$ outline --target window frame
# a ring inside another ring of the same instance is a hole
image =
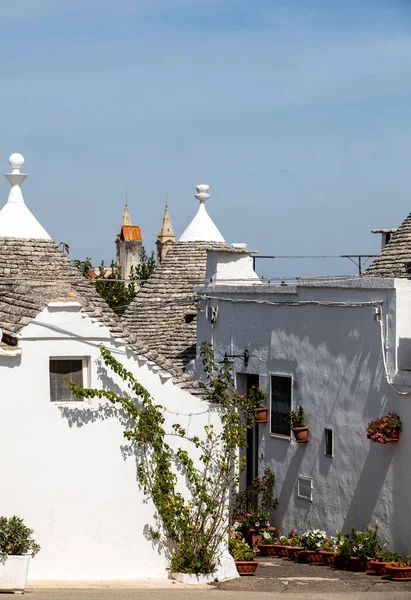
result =
[[[314,481],[313,477],[302,475],[297,475],[297,498],[309,502],[313,502],[313,497]],[[300,483],[301,481],[305,482],[310,483],[310,496],[306,496],[301,493],[300,488]]]
[[[52,400],[50,382],[50,363],[53,359],[55,361],[82,360],[82,371],[83,387],[90,387],[90,356],[80,355],[50,355],[48,358],[48,371],[49,405],[54,406],[59,406],[64,405],[71,406],[76,405],[83,406],[86,404],[90,404],[90,400],[87,398],[60,401],[58,400]]]
[[[324,427],[324,456],[331,458],[334,458],[334,429],[330,427]],[[327,430],[331,432],[331,454],[327,453],[327,439],[326,434]]]
[[[272,421],[271,417],[272,409],[272,376],[285,377],[291,379],[291,394],[290,409],[293,410],[294,404],[294,376],[292,373],[278,372],[271,372],[270,370],[269,375],[269,434],[272,438],[285,440],[290,442],[292,439],[290,430],[290,435],[285,435],[271,432],[271,425]]]

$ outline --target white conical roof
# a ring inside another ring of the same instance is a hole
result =
[[[196,241],[225,242],[224,238],[208,214],[205,207],[205,200],[210,199],[209,186],[204,184],[196,185],[197,192],[194,196],[201,202],[197,213],[191,222],[185,230],[179,239],[180,242]]]
[[[9,162],[12,169],[12,173],[4,174],[12,186],[9,194],[7,202],[0,211],[0,237],[7,237],[27,239],[52,239],[49,235],[37,220],[25,204],[20,185],[26,179],[27,175],[19,172],[24,163],[24,158],[21,154],[15,153],[9,157]]]

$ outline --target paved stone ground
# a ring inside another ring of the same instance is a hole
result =
[[[108,583],[101,582],[97,585],[77,584],[65,587],[64,582],[51,584],[42,590],[41,584],[29,587],[25,595],[28,600],[284,600],[284,596],[289,595],[291,600],[319,600],[386,600],[411,600],[411,582],[393,582],[375,575],[345,571],[323,566],[299,564],[288,560],[260,558],[256,575],[252,577],[244,577],[231,581],[208,586],[202,586],[200,590],[194,586],[185,586],[168,581],[158,582],[140,582]],[[0,600],[7,598],[17,600],[20,596],[12,596],[5,593]]]
[[[411,599],[411,582],[395,582],[375,575],[342,570],[320,565],[301,564],[284,559],[268,558],[260,558],[256,576],[243,576],[239,579],[221,583],[217,586],[219,590],[241,591],[278,592],[285,594],[301,593],[314,594],[358,594],[371,593],[375,596],[378,592],[391,597],[394,592],[407,593]]]

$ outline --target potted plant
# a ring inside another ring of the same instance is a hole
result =
[[[325,565],[333,565],[335,560],[335,555],[337,548],[337,537],[331,537],[323,540],[319,553],[322,555],[322,560]]]
[[[352,554],[352,546],[351,541],[348,536],[346,536],[337,531],[335,544],[336,550],[334,562],[336,568],[341,569],[346,569],[349,563],[349,559]]]
[[[276,548],[278,545],[278,540],[275,535],[275,531],[265,530],[262,533],[262,540],[258,547],[260,554],[264,556],[268,556],[277,555]]]
[[[351,536],[351,547],[350,566],[352,570],[361,571],[366,571],[369,566],[368,561],[376,557],[381,550],[381,546],[378,540],[378,524],[377,522],[374,530],[368,527],[365,528],[364,532],[357,531],[353,526]]]
[[[262,541],[262,532],[270,529],[270,518],[278,503],[275,493],[275,480],[274,475],[270,469],[266,468],[262,478],[256,477],[251,484],[237,494],[233,506],[233,512],[232,523],[235,530],[240,531],[248,544],[255,550],[257,550]]]
[[[370,560],[369,563],[370,569],[372,569],[376,575],[382,576],[387,574],[386,567],[388,563],[395,563],[402,560],[403,556],[399,553],[396,553],[389,551],[382,552],[382,551],[377,554],[375,558]]]
[[[40,547],[33,538],[33,530],[25,526],[22,519],[14,515],[10,518],[4,517],[0,517],[0,591],[23,591],[26,587],[30,556],[34,557],[40,549]]]
[[[389,578],[395,581],[407,581],[411,580],[411,555],[409,555],[407,561],[401,560],[393,561],[386,564],[386,572]]]
[[[291,530],[288,534],[287,545],[288,557],[293,560],[297,560],[300,554],[303,550],[303,546],[301,544],[301,540],[300,536],[296,534],[295,530]]]
[[[255,423],[267,423],[268,408],[266,404],[266,393],[260,388],[256,386],[252,386],[248,393],[248,397],[251,401],[253,406],[255,406]]]
[[[402,424],[400,418],[396,413],[388,412],[387,415],[369,422],[367,426],[367,438],[374,442],[383,444],[397,442],[399,441],[399,435],[402,430]]]
[[[240,535],[238,533],[236,536],[229,539],[229,551],[234,559],[239,575],[254,575],[259,563],[255,559],[256,554],[245,541],[242,540]]]
[[[323,531],[318,529],[314,529],[306,532],[300,537],[301,544],[305,550],[299,554],[299,561],[307,563],[323,563],[323,556],[319,551],[322,546],[324,541],[326,538],[326,533]]]
[[[307,425],[305,425],[305,412],[302,406],[299,406],[297,411],[288,410],[288,417],[295,439],[299,443],[307,443],[309,438],[309,429]]]

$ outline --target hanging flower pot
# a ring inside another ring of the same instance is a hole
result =
[[[307,443],[309,439],[309,427],[305,425],[306,426],[292,428],[293,433],[296,441],[298,443]]]
[[[302,406],[299,406],[297,411],[289,410],[288,413],[288,422],[290,423],[295,439],[299,443],[307,443],[309,438],[309,429],[307,425],[305,425],[305,412]]]
[[[376,443],[384,444],[388,443],[399,442],[399,435],[402,430],[402,424],[400,418],[396,413],[389,412],[384,416],[369,422],[367,426],[367,438]]]
[[[265,423],[267,422],[268,408],[266,407],[256,408],[256,413],[255,422],[258,423]]]

